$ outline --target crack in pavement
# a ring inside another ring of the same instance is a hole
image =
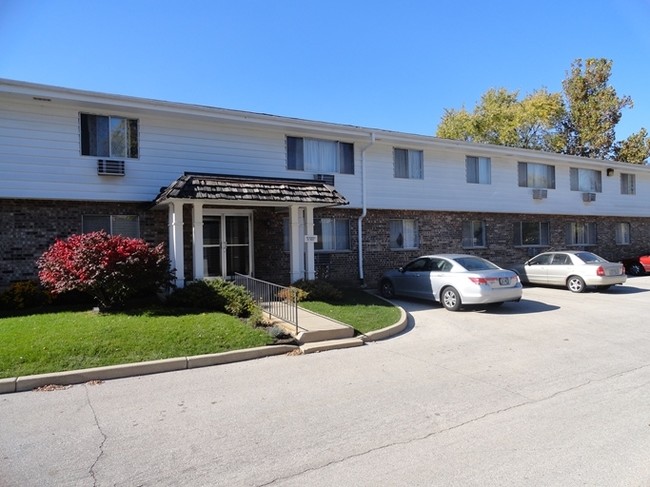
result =
[[[521,407],[541,403],[555,398],[561,395],[578,390],[593,383],[603,382],[613,378],[620,377],[650,367],[650,363],[635,368],[623,371],[598,379],[590,379],[578,385],[562,390],[556,392],[548,396],[538,399],[525,401],[499,410],[488,412],[482,415],[438,431],[434,431],[422,436],[400,441],[390,443],[366,450],[358,453],[352,454],[346,457],[331,461],[316,467],[311,467],[304,470],[288,476],[276,478],[268,482],[259,485],[258,487],[263,487],[268,486],[280,481],[292,479],[307,473],[317,471],[328,467],[334,465],[343,463],[351,459],[357,458],[396,446],[400,446],[423,441],[441,434],[461,428],[465,426],[499,414],[517,409]]]
[[[93,480],[93,486],[97,486],[97,480],[96,476],[95,469],[100,459],[104,453],[104,445],[107,440],[107,437],[100,426],[96,412],[90,400],[88,390],[88,386],[84,385],[86,396],[88,406],[92,412],[97,429],[102,436],[102,440],[99,445],[99,453],[96,458],[92,465],[90,466],[89,473]]]

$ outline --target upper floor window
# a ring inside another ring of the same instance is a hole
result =
[[[630,224],[626,222],[621,222],[615,225],[615,241],[617,245],[630,245],[631,241],[630,232]]]
[[[111,235],[119,235],[131,238],[139,238],[140,234],[139,227],[139,217],[136,215],[82,215],[82,233],[89,233],[102,230]]]
[[[295,137],[287,136],[287,165],[288,169],[293,170],[308,171],[316,173],[331,173],[354,174],[354,151],[352,143]]]
[[[107,157],[137,158],[139,152],[138,145],[138,120],[112,116],[103,116],[80,113],[81,154],[90,156]]]
[[[423,151],[419,150],[404,149],[394,148],[394,178],[423,179]]]
[[[621,187],[621,194],[625,194],[632,195],[636,194],[636,175],[634,174],[621,173],[620,177]]]
[[[465,248],[474,248],[487,247],[486,228],[485,222],[476,220],[478,221],[467,221],[463,222],[462,246]]]
[[[518,185],[521,187],[525,187],[543,189],[555,189],[555,167],[551,165],[534,163],[518,162]]]
[[[570,168],[570,188],[572,191],[593,192],[602,192],[602,175],[601,171],[589,169],[575,168]]]
[[[390,220],[389,224],[390,244],[390,249],[414,249],[419,247],[419,238],[417,224],[416,220],[408,219],[402,220]]]
[[[568,223],[565,232],[565,243],[568,245],[595,245],[597,242],[597,231],[596,224],[591,222],[585,223],[580,223],[577,222],[573,223]]]
[[[519,246],[548,246],[549,244],[550,226],[548,222],[519,222],[514,224],[514,245]]]
[[[467,183],[486,184],[491,184],[491,162],[490,158],[484,157],[466,156],[466,179]]]

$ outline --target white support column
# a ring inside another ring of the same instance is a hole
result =
[[[315,280],[315,265],[314,246],[314,242],[311,238],[306,240],[305,244],[306,248],[305,255],[305,269],[306,273],[305,278],[308,280]],[[308,236],[314,236],[314,230],[313,207],[309,206],[305,208],[305,234]]]
[[[192,210],[193,220],[193,240],[192,244],[193,252],[193,279],[198,280],[204,278],[204,269],[203,234],[203,203],[198,202],[194,202]]]
[[[169,223],[169,243],[170,257],[172,268],[175,269],[176,279],[176,286],[180,288],[184,287],[185,280],[184,275],[184,263],[183,240],[183,204],[180,202],[172,202],[169,206],[169,211],[168,215]]]
[[[304,277],[304,271],[302,267],[302,250],[300,230],[300,208],[295,205],[289,206],[290,222],[290,277],[292,283]]]

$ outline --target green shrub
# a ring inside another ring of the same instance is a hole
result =
[[[0,295],[0,308],[10,310],[32,308],[43,306],[50,302],[50,295],[43,290],[39,284],[33,281],[19,281],[10,285],[10,287]]]
[[[184,287],[176,290],[168,297],[168,305],[178,307],[195,308],[225,312],[237,317],[244,318],[252,325],[257,325],[263,321],[262,311],[256,303],[250,293],[243,287],[220,278],[210,280],[204,280],[191,282]]]
[[[343,293],[338,289],[328,282],[323,280],[306,280],[302,279],[293,283],[293,286],[301,289],[307,293],[305,300],[310,301],[340,301],[343,297]]]

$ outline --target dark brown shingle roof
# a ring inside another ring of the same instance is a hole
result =
[[[185,174],[166,188],[162,188],[154,203],[159,204],[170,198],[211,200],[218,201],[245,201],[288,203],[310,203],[324,206],[347,205],[348,201],[332,187],[320,181],[312,180],[282,179],[269,179],[248,177],[217,175]]]

